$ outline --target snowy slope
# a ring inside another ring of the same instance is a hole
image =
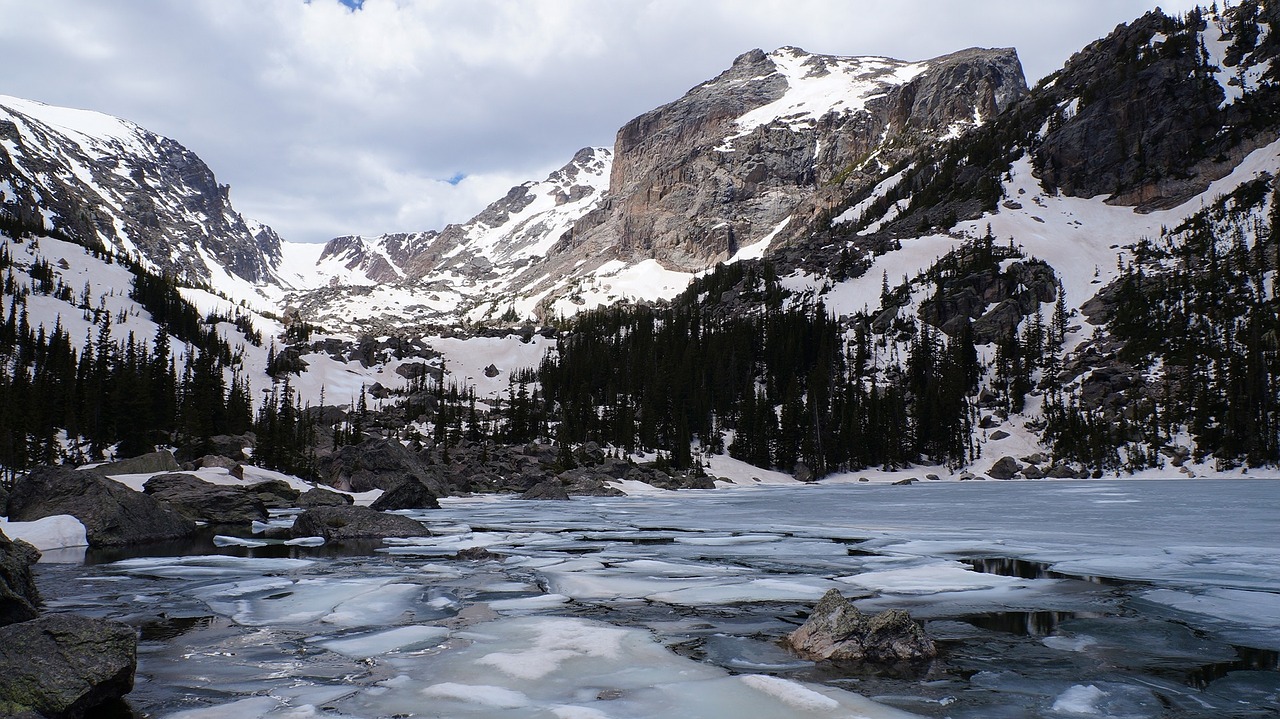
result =
[[[158,272],[167,272],[196,283],[209,282],[219,270],[258,285],[273,279],[273,267],[279,260],[279,238],[268,227],[247,221],[230,206],[227,187],[218,185],[211,171],[200,159],[173,140],[156,135],[132,123],[97,112],[51,106],[24,99],[0,96],[0,209],[30,225],[58,231],[84,244],[112,250]]]
[[[368,237],[352,236],[336,238],[322,247],[284,243],[280,279],[292,291],[283,299],[302,308],[306,317],[332,329],[350,329],[369,320],[389,327],[453,325],[466,316],[473,320],[496,319],[508,314],[515,297],[527,293],[520,274],[537,265],[580,218],[598,207],[608,188],[612,152],[604,148],[588,148],[579,152],[572,161],[541,181],[521,184],[466,223],[448,226],[441,231]],[[533,313],[529,302],[517,304],[516,312],[522,318]]]
[[[739,132],[727,138],[719,150],[732,151],[732,140],[746,135],[759,127],[779,122],[793,130],[811,127],[827,114],[850,114],[864,111],[869,100],[884,96],[889,87],[905,84],[930,68],[927,62],[911,63],[884,57],[840,57],[815,55],[793,47],[784,47],[767,54],[779,73],[786,80],[787,89],[781,98],[746,113],[735,120]]]

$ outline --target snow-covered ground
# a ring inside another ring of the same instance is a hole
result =
[[[835,717],[978,716],[1189,718],[1262,716],[1280,694],[1280,671],[1234,664],[1240,651],[1262,658],[1280,646],[1280,500],[1271,481],[1124,482],[1072,481],[768,487],[548,503],[486,497],[445,499],[442,509],[407,513],[427,524],[432,536],[392,542],[372,555],[344,556],[328,548],[257,557],[249,547],[226,547],[224,555],[140,558],[93,566],[40,565],[41,579],[61,588],[52,608],[126,618],[144,627],[134,707],[155,716],[346,717],[435,714],[464,717]],[[784,652],[773,641],[794,628],[798,615],[830,587],[856,599],[864,609],[907,608],[948,645],[931,681],[882,678],[824,684],[811,663]],[[465,547],[484,547],[505,557],[502,561],[454,561],[446,558]],[[979,572],[983,559],[1042,566],[1045,572]],[[1181,680],[1206,667],[1202,685]]]

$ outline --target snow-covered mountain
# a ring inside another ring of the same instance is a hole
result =
[[[207,284],[231,276],[256,285],[274,281],[274,268],[280,261],[280,238],[268,227],[244,219],[230,204],[228,187],[217,183],[211,170],[197,156],[173,140],[156,135],[132,123],[97,112],[51,106],[28,100],[0,95],[0,210],[25,224],[43,226],[85,245],[120,253],[151,268],[197,284]]]
[[[584,148],[570,162],[541,181],[520,184],[465,223],[446,226],[442,231],[390,234],[377,237],[344,236],[331,240],[321,248],[285,243],[283,282],[298,290],[287,297],[309,320],[333,327],[349,327],[369,321],[390,327],[452,325],[468,317],[497,319],[512,312],[512,303],[524,289],[523,272],[543,261],[548,251],[583,215],[598,207],[607,189],[612,153],[606,148]]]
[[[318,255],[313,248],[287,248],[294,283],[309,290],[290,295],[289,300],[315,321],[343,326],[368,320],[387,328],[475,321],[547,319],[622,300],[654,300],[674,297],[694,276],[721,261],[761,256],[770,243],[790,237],[788,227],[802,227],[841,190],[869,182],[876,172],[921,146],[952,137],[994,116],[1027,91],[1016,55],[1012,50],[971,50],[923,62],[816,55],[789,46],[767,54],[757,49],[738,58],[730,69],[672,103],[634,119],[620,130],[613,150],[585,149],[544,181],[518,186],[469,222],[423,233],[335,238]]]

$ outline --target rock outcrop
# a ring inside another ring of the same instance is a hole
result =
[[[195,524],[150,496],[133,490],[93,470],[81,471],[66,467],[37,467],[15,483],[9,501],[9,519],[16,521],[31,521],[53,515],[68,514],[76,517],[85,526],[88,543],[92,547],[128,545],[190,536],[195,530]]]
[[[436,494],[419,480],[412,478],[406,478],[398,484],[387,490],[371,504],[370,508],[379,511],[410,509],[439,509],[440,505]]]
[[[296,503],[299,508],[307,509],[319,507],[340,506],[351,506],[353,502],[352,496],[319,488],[313,488],[299,495]]]
[[[46,719],[78,719],[94,715],[93,710],[130,692],[134,684],[137,638],[134,629],[122,623],[71,615],[53,614],[0,628],[0,717],[42,717]]]
[[[206,482],[193,475],[180,473],[160,474],[148,480],[144,486],[144,492],[169,505],[189,519],[214,524],[248,524],[266,519],[268,515],[267,508],[255,492],[244,487],[217,485]]]
[[[417,456],[398,442],[384,439],[373,438],[356,445],[345,446],[320,462],[319,474],[326,483],[345,491],[363,492],[373,489],[391,490],[409,478],[416,480],[424,485],[438,497],[448,494],[447,488],[435,471]]]
[[[35,583],[31,568],[39,559],[40,553],[35,547],[21,540],[13,541],[0,532],[0,626],[33,619],[38,616],[41,598]]]
[[[876,174],[919,146],[997,115],[1028,91],[1014,50],[969,50],[922,62],[815,55],[792,47],[766,53],[756,49],[737,58],[730,69],[677,100],[634,119],[618,131],[607,203],[577,223],[551,254],[577,247],[623,259],[657,258],[666,268],[699,271],[767,237],[780,247],[798,234],[846,188],[871,182]]]
[[[1271,104],[1280,94],[1274,86],[1275,71],[1269,67],[1280,49],[1280,39],[1260,26],[1261,22],[1280,27],[1280,10],[1257,2],[1253,18],[1246,15],[1246,3],[1225,22],[1214,21],[1207,12],[1192,14],[1190,23],[1154,10],[1077,53],[1046,87],[1059,103],[1033,156],[1044,187],[1078,197],[1109,196],[1110,202],[1152,210],[1171,207],[1208,188],[1209,183],[1230,173],[1247,152],[1272,141],[1273,131],[1254,141],[1250,136],[1275,125]],[[1265,100],[1238,104],[1233,97],[1247,89],[1265,95]],[[1222,57],[1203,57],[1198,48],[1226,44]],[[1234,83],[1230,96],[1222,82]]]
[[[398,538],[429,536],[429,532],[423,524],[407,517],[376,511],[366,507],[357,506],[335,507],[312,508],[298,516],[290,532],[292,537],[321,537],[328,541],[339,541],[351,539]]]
[[[561,500],[568,501],[570,497],[565,488],[559,481],[553,480],[548,480],[535,485],[520,495],[519,499],[530,500]]]
[[[937,654],[934,644],[905,611],[890,610],[868,617],[836,590],[832,588],[816,604],[806,623],[786,637],[785,643],[803,657],[817,661],[829,660],[839,662],[894,665],[919,663],[933,659]]]
[[[140,474],[162,472],[175,472],[181,469],[180,465],[173,454],[166,450],[163,450],[141,455],[99,466],[95,469],[105,475]]]

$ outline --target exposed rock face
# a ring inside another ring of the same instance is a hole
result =
[[[407,509],[440,508],[437,495],[419,480],[411,478],[406,479],[385,492],[371,504],[370,508],[378,511]]]
[[[396,538],[429,536],[429,532],[421,523],[401,515],[383,513],[366,507],[355,506],[335,507],[311,508],[297,518],[290,533],[294,538],[318,536],[328,541],[369,538]]]
[[[757,50],[741,55],[729,70],[676,101],[632,120],[618,132],[608,203],[579,222],[557,251],[575,244],[623,257],[656,257],[665,267],[699,271],[770,235],[791,217],[777,244],[784,243],[788,231],[800,231],[827,201],[825,186],[863,182],[925,142],[996,115],[1027,92],[1020,65],[1013,50],[969,50],[924,62],[910,63],[882,58],[845,58],[810,54],[795,48],[783,48],[768,54]],[[864,162],[876,153],[877,163]]]
[[[144,486],[144,492],[171,506],[184,516],[190,519],[215,524],[248,524],[256,520],[265,520],[268,515],[266,507],[256,493],[242,487],[214,485],[189,474],[173,473],[154,476]]]
[[[398,442],[373,438],[356,445],[344,446],[330,456],[321,460],[319,469],[321,477],[330,485],[348,491],[362,492],[372,489],[391,490],[404,481],[406,477],[412,478],[423,484],[436,496],[448,495],[447,488],[431,467]]]
[[[1058,74],[1050,92],[1061,103],[1033,157],[1045,187],[1080,197],[1109,195],[1112,202],[1149,209],[1168,208],[1206,189],[1211,181],[1226,175],[1248,151],[1261,145],[1247,137],[1274,121],[1266,117],[1271,100],[1280,95],[1262,83],[1275,78],[1275,71],[1266,67],[1280,48],[1274,32],[1257,32],[1259,21],[1280,28],[1280,12],[1269,4],[1245,3],[1222,24],[1206,19],[1188,26],[1155,10],[1076,54]],[[1267,102],[1233,103],[1222,87],[1226,78],[1268,95]],[[1202,60],[1198,47],[1219,45],[1220,39],[1229,46],[1224,56]]]
[[[21,540],[12,541],[0,531],[0,626],[26,621],[38,616],[41,599],[30,568],[39,560],[40,553],[35,547]]]
[[[50,615],[0,628],[0,716],[36,716],[48,719],[81,719],[106,702],[120,698],[132,690],[136,666],[136,634],[132,628],[122,623],[69,615]]]
[[[1042,261],[1013,261],[1005,269],[994,268],[945,279],[934,297],[921,304],[919,315],[922,320],[952,336],[958,335],[966,322],[971,320],[974,344],[987,344],[1003,340],[1016,330],[1023,318],[1041,309],[1042,303],[1053,302],[1057,297],[1057,278],[1052,268]]]
[[[931,660],[938,654],[932,642],[906,612],[892,609],[868,618],[836,590],[832,589],[825,594],[814,608],[805,624],[790,634],[784,641],[799,654],[809,659],[878,664],[907,664]]]
[[[92,470],[80,471],[65,467],[40,467],[16,481],[9,502],[10,520],[29,521],[60,514],[71,514],[85,525],[89,546],[113,546],[179,538],[193,534],[195,524],[146,494],[135,491]]]
[[[349,506],[353,505],[353,499],[348,495],[319,488],[314,488],[302,493],[298,498],[297,503],[299,508],[308,509],[317,507],[338,506]]]
[[[163,271],[190,281],[206,281],[211,277],[201,253],[211,256],[221,267],[251,282],[268,281],[280,259],[279,238],[267,227],[244,220],[231,206],[228,187],[217,183],[210,169],[195,155],[173,140],[155,135],[131,123],[94,112],[52,107],[19,98],[0,97],[0,182],[11,188],[0,201],[0,208],[30,224],[43,224],[47,216],[55,228],[85,244],[143,256]]]

